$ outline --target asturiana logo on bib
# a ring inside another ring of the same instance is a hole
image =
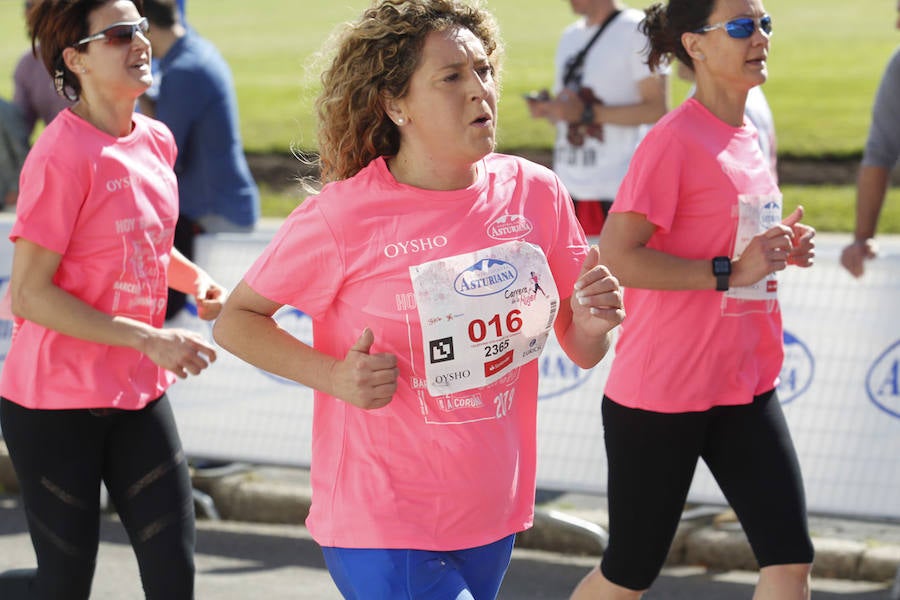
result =
[[[880,409],[893,416],[900,418],[900,341],[897,341],[883,352],[872,365],[866,377],[866,390],[870,400]]]
[[[499,240],[514,240],[523,238],[533,230],[533,225],[524,215],[509,215],[507,214],[500,217],[489,224],[487,229],[487,233],[491,238]]]
[[[771,201],[763,205],[764,211],[762,218],[762,225],[767,228],[773,227],[781,222],[781,205],[777,202]]]
[[[454,289],[461,295],[473,297],[489,296],[503,291],[515,283],[518,277],[518,272],[515,266],[503,260],[486,258],[479,261],[459,274],[454,281]]]

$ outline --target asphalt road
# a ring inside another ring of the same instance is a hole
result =
[[[233,600],[255,598],[270,600],[341,600],[326,570],[318,547],[303,527],[226,522],[199,521],[198,525],[197,562],[197,598],[201,600]],[[516,549],[500,596],[500,600],[565,600],[578,581],[595,563],[595,559]],[[710,573],[702,569],[681,567],[667,570],[644,598],[674,600],[751,599],[755,573]],[[135,561],[121,525],[112,517],[103,519],[101,544],[92,600],[139,600],[143,598]],[[34,567],[34,557],[19,500],[16,496],[0,496],[0,570]],[[889,595],[886,586],[861,582],[815,581],[813,598],[817,600],[887,600]]]

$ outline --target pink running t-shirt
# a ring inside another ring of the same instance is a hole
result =
[[[167,271],[178,210],[176,178],[172,169],[177,151],[171,133],[162,124],[135,113],[133,129],[128,136],[116,138],[102,132],[66,108],[46,128],[28,155],[20,180],[17,216],[9,239],[23,238],[62,255],[54,284],[106,314],[126,316],[158,327],[163,325],[167,295]],[[62,409],[112,407],[137,410],[161,395],[176,378],[136,350],[94,343],[67,336],[29,321],[16,318],[10,347],[0,378],[0,394],[27,408]]]
[[[627,317],[623,322],[605,392],[613,401],[629,407],[667,413],[702,411],[717,405],[750,404],[754,395],[773,389],[777,384],[783,357],[781,312],[776,301],[730,299],[716,290],[672,291],[626,288],[624,297]],[[778,196],[779,192],[768,165],[758,146],[755,127],[745,122],[741,128],[730,127],[693,98],[658,121],[639,146],[611,211],[642,213],[657,228],[646,247],[680,257],[709,261],[716,256],[734,256],[739,195]]]
[[[532,524],[536,465],[536,419],[538,361],[532,361],[486,387],[433,398],[426,389],[421,328],[409,267],[515,240],[525,240],[543,249],[562,299],[570,296],[587,250],[566,191],[552,171],[521,159],[492,153],[478,164],[478,180],[468,188],[452,191],[428,191],[397,183],[380,157],[349,179],[326,185],[319,195],[308,199],[290,215],[266,250],[244,278],[258,294],[311,315],[315,348],[342,359],[366,326],[375,333],[371,353],[392,352],[399,360],[398,392],[386,407],[368,412],[316,390],[313,428],[311,481],[314,501],[306,524],[317,542],[324,546],[367,548],[464,549],[486,544],[527,528]]]

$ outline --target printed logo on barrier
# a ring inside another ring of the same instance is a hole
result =
[[[294,308],[288,306],[284,306],[275,313],[274,318],[280,327],[301,341],[311,346],[313,344],[312,323],[312,319],[304,313]],[[268,372],[261,369],[256,369],[263,375],[280,383],[291,386],[306,387],[293,381]]]
[[[812,383],[815,367],[815,360],[809,349],[801,340],[785,330],[783,334],[784,349],[785,355],[780,375],[780,381],[777,391],[781,404],[787,404],[806,392]]]
[[[895,417],[900,418],[900,339],[884,351],[875,361],[869,371],[866,378],[866,389],[869,399],[881,410]]]
[[[0,362],[5,361],[11,341],[14,324],[13,320],[5,318],[7,316],[11,317],[13,315],[4,315],[0,316]],[[6,295],[8,292],[9,278],[0,278],[0,302],[7,303]]]
[[[567,394],[585,384],[592,374],[593,370],[583,370],[571,361],[559,345],[555,338],[551,336],[544,348],[543,352],[538,359],[539,377],[539,400],[547,400]],[[598,389],[598,402],[602,389],[602,385]]]
[[[429,345],[430,363],[433,364],[453,360],[455,357],[452,337],[448,337],[429,341]]]
[[[510,263],[499,259],[486,258],[479,261],[459,274],[454,281],[454,289],[461,295],[472,297],[478,297],[487,296],[499,293],[511,286],[518,279],[518,273],[516,267]]]
[[[522,239],[533,230],[533,225],[524,215],[503,215],[488,225],[487,234],[492,238],[498,240],[509,240]]]

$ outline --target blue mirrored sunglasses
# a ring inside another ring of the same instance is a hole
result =
[[[149,31],[149,23],[147,18],[143,18],[138,21],[131,23],[117,23],[110,26],[97,33],[84,38],[76,42],[75,46],[79,46],[97,40],[103,40],[113,45],[119,45],[130,44],[138,32],[145,34]]]
[[[730,37],[738,39],[745,39],[751,37],[756,29],[758,27],[763,34],[769,37],[772,32],[772,19],[769,15],[765,15],[757,19],[747,17],[735,19],[727,22],[723,22],[707,25],[699,29],[693,31],[693,33],[703,33],[718,29],[724,29]]]

